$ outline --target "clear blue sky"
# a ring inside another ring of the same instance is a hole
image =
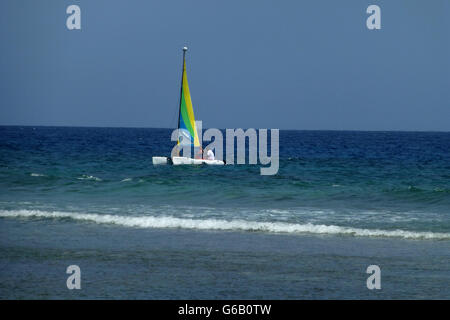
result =
[[[204,127],[236,128],[325,129],[350,130],[450,130],[450,0],[365,1],[361,0],[256,1],[234,0],[221,1],[207,0],[162,1],[158,0],[44,0],[36,1],[2,0],[0,4],[1,73],[0,88],[0,125],[114,126],[137,127],[172,127],[176,125],[183,46],[188,45],[187,68],[196,118],[203,121]],[[66,8],[73,3],[81,7],[82,30],[69,31],[66,27]],[[366,9],[371,3],[381,6],[381,30],[370,31],[366,27]]]

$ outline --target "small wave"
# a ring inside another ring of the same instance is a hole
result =
[[[411,192],[420,192],[424,191],[424,190],[418,187],[414,186],[411,186],[411,185],[407,187],[407,190]]]
[[[37,177],[41,177],[46,176],[44,174],[36,173],[31,173],[30,176]]]
[[[433,191],[436,192],[450,193],[450,189],[446,188],[434,188]]]
[[[121,181],[121,182],[125,182],[132,181],[132,178],[126,178],[122,180]]]
[[[169,216],[163,216],[159,217],[151,216],[122,216],[118,215],[62,212],[57,211],[51,212],[36,210],[18,210],[8,211],[4,210],[0,212],[0,217],[18,217],[63,218],[67,218],[79,221],[87,221],[102,224],[114,224],[128,227],[147,228],[175,228],[205,230],[220,230],[255,231],[277,233],[299,234],[303,233],[314,234],[347,235],[351,236],[374,237],[402,238],[405,239],[419,239],[450,240],[450,233],[417,232],[402,230],[390,230],[368,229],[346,227],[331,225],[299,224],[279,222],[262,222],[241,220],[199,219],[180,218]]]
[[[103,180],[99,178],[94,176],[88,175],[83,175],[80,177],[76,179],[83,180],[90,180],[97,181],[101,181]]]

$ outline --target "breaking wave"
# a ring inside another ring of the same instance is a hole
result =
[[[34,210],[0,210],[0,217],[8,217],[12,218],[17,217],[31,218],[35,217],[40,218],[59,219],[64,218],[79,221],[85,221],[102,224],[113,224],[127,227],[148,228],[176,228],[202,230],[218,230],[254,231],[276,233],[301,234],[299,233],[316,234],[346,235],[353,236],[399,238],[408,239],[425,239],[446,240],[450,240],[450,233],[421,232],[401,230],[391,230],[369,229],[347,227],[332,225],[324,225],[307,223],[301,224],[278,222],[266,222],[239,220],[205,219],[180,218],[169,216],[125,216],[104,214],[82,213],[53,211],[53,212]]]

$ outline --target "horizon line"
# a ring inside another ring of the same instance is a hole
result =
[[[108,129],[106,128],[115,129],[161,129],[174,130],[174,128],[163,127],[159,127],[119,126],[97,126],[69,125],[34,125],[0,124],[0,127],[45,127],[68,128],[101,128]],[[296,129],[262,128],[257,129],[277,129],[281,131],[338,131],[369,132],[426,132],[445,133],[449,133],[450,130],[446,131],[442,130],[406,130],[390,129],[386,130],[374,129]],[[257,128],[250,127],[246,128],[240,128],[246,130],[251,128],[255,129]],[[216,128],[222,130],[231,129],[231,128]],[[206,130],[211,128],[202,128],[202,130]],[[234,129],[240,129],[238,128],[232,128]]]

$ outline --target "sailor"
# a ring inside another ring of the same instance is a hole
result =
[[[171,154],[171,158],[176,157],[180,157],[180,152],[182,149],[182,145],[183,137],[181,136],[179,136],[179,140],[177,144],[172,150]]]
[[[215,159],[214,152],[210,149],[208,149],[207,154],[207,155],[206,159],[209,160],[213,160]]]
[[[200,146],[199,149],[197,153],[196,153],[194,158],[197,159],[202,159],[203,157],[203,153],[204,151]]]

